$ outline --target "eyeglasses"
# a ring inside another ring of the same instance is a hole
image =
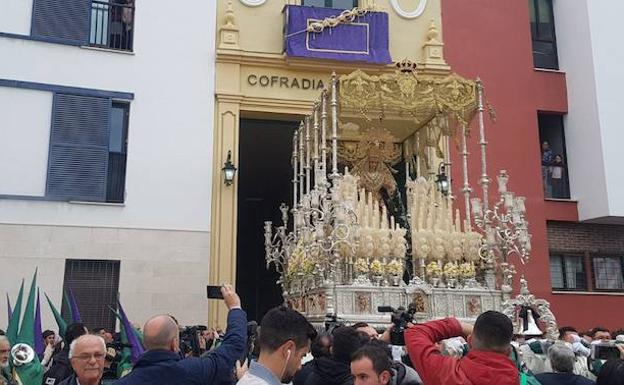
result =
[[[10,352],[10,349],[2,349],[1,351],[0,349],[0,354],[5,354]]]
[[[81,354],[77,356],[71,357],[81,361],[88,361],[92,358],[94,358],[96,360],[100,360],[105,358],[106,354],[104,353],[96,353],[92,354]]]

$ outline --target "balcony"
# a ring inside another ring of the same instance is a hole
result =
[[[134,0],[92,0],[91,5],[90,34],[89,32],[89,45],[95,47],[123,51],[133,51],[134,15],[135,9],[134,4]]]

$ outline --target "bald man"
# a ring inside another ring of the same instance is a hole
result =
[[[204,385],[224,383],[230,380],[237,359],[242,356],[246,345],[247,333],[247,321],[245,312],[241,309],[240,299],[231,286],[226,285],[221,288],[225,304],[229,310],[227,331],[222,343],[219,347],[206,356],[200,358],[192,357],[182,359],[179,354],[179,332],[177,323],[169,315],[160,315],[153,317],[146,322],[143,329],[146,352],[138,361],[130,373],[115,383],[117,385],[152,385],[193,384]]]

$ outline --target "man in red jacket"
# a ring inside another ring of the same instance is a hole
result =
[[[460,322],[454,318],[433,321],[411,327],[405,333],[406,347],[410,358],[425,385],[519,385],[519,371],[509,357],[513,332],[513,326],[510,319],[502,313],[493,311],[487,311],[478,317],[474,326]],[[466,338],[470,346],[470,351],[466,356],[460,359],[442,355],[435,345],[439,341],[458,336],[462,336]]]

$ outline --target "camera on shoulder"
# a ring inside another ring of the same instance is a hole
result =
[[[378,306],[378,312],[383,313],[391,313],[391,320],[394,326],[390,334],[391,345],[403,346],[405,345],[404,334],[405,330],[408,328],[408,324],[413,322],[416,311],[415,307],[410,305],[407,310],[402,307],[395,309],[390,306]]]

